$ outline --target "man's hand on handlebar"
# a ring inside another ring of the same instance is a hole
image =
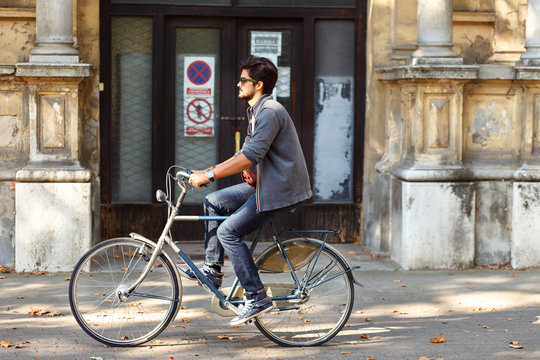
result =
[[[206,173],[202,171],[193,171],[189,179],[189,183],[196,187],[196,188],[200,189],[208,184],[209,184],[210,180],[206,175]]]

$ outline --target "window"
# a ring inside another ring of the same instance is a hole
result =
[[[112,202],[151,202],[152,172],[151,152],[152,142],[152,19],[145,17],[113,17],[111,25],[111,71],[112,75],[111,86],[112,93],[111,118],[111,172]]]
[[[354,21],[325,20],[316,22],[314,106],[315,119],[314,130],[314,196],[316,201],[343,202],[352,202],[353,190],[353,157],[354,135]]]

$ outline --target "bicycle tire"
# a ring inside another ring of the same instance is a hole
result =
[[[307,284],[306,299],[298,302],[284,300],[274,301],[274,309],[265,315],[255,319],[255,325],[267,338],[282,346],[318,346],[328,341],[338,334],[349,319],[354,303],[354,285],[353,278],[350,272],[346,272],[348,265],[333,250],[324,247],[318,260],[315,256],[294,272],[301,283],[305,282],[308,275]],[[289,268],[289,271],[259,271],[262,281],[267,287],[267,292],[272,296],[280,296],[297,293],[298,287]],[[289,242],[306,241],[314,246],[320,247],[318,243],[305,239],[293,239],[282,242],[285,248]],[[256,261],[257,265],[261,259],[267,258],[267,252],[276,251],[271,247],[261,254]],[[311,273],[310,269],[316,260],[315,267]]]
[[[116,238],[99,243],[84,254],[74,268],[69,285],[69,301],[72,312],[77,322],[86,333],[96,340],[110,346],[126,347],[139,345],[148,341],[160,334],[175,317],[181,302],[182,288],[173,266],[163,253],[158,256],[152,270],[135,291],[139,294],[162,297],[160,299],[153,297],[143,297],[133,294],[121,301],[117,291],[127,284],[132,284],[140,275],[155,248],[153,243],[131,238]]]

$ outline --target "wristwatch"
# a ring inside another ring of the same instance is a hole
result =
[[[214,173],[212,169],[208,169],[206,173],[206,177],[212,182],[214,182],[215,178],[214,180]]]

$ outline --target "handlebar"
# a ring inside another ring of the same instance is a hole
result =
[[[176,180],[179,181],[189,180],[189,178],[191,175],[192,174],[191,170],[181,170],[176,173]]]

